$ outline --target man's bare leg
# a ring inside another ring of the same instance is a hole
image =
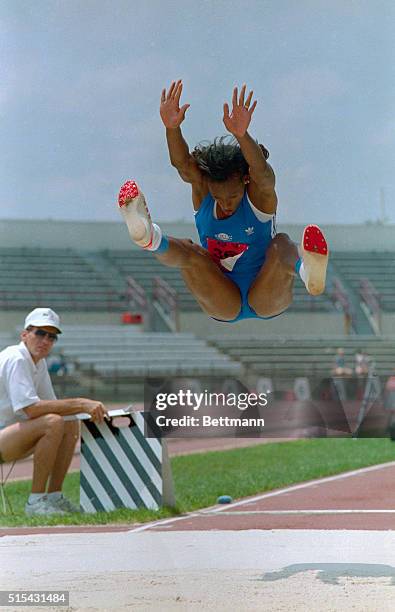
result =
[[[44,493],[46,489],[48,479],[54,465],[59,446],[63,436],[64,428],[64,423],[63,418],[58,415],[50,414],[38,418],[15,424],[5,428],[0,435],[0,451],[4,461],[9,462],[15,461],[34,453],[34,462],[32,488],[32,493]]]
[[[47,492],[49,493],[63,490],[62,489],[63,483],[73,457],[75,447],[79,437],[79,423],[76,421],[68,421],[64,423],[64,432],[63,437],[58,448],[53,468],[50,474]]]

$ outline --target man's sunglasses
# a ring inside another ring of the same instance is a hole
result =
[[[30,330],[33,331],[34,335],[40,338],[46,338],[46,337],[52,342],[56,342],[59,336],[55,333],[48,332],[42,329],[36,329],[34,330]]]

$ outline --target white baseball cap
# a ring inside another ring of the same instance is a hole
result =
[[[48,308],[36,308],[26,316],[24,327],[26,330],[28,326],[34,326],[39,327],[50,326],[55,327],[59,333],[62,333],[60,326],[60,317],[52,309]]]

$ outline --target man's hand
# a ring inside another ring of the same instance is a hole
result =
[[[225,103],[223,108],[224,112],[223,121],[226,128],[231,134],[237,138],[243,137],[246,133],[250,123],[252,115],[258,102],[255,100],[251,106],[251,103],[253,95],[253,91],[250,92],[246,100],[245,99],[246,85],[243,85],[238,99],[238,89],[236,86],[233,91],[232,104],[232,112],[230,116],[229,111],[229,107],[227,103]]]
[[[98,424],[103,423],[105,416],[107,413],[107,409],[102,403],[97,401],[84,398],[80,398],[81,406],[81,412],[85,412],[89,414],[93,422]]]
[[[165,89],[162,90],[160,109],[160,115],[164,124],[167,129],[174,129],[179,127],[184,120],[186,111],[189,108],[190,104],[185,104],[180,108],[179,104],[183,86],[181,79],[176,82],[174,80],[171,84],[167,94]]]

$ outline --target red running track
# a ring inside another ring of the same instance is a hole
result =
[[[148,529],[158,531],[205,530],[236,530],[311,529],[366,530],[395,530],[395,461],[346,473],[289,487],[235,502],[228,505],[218,506],[183,517],[160,522],[138,528],[140,530]]]

